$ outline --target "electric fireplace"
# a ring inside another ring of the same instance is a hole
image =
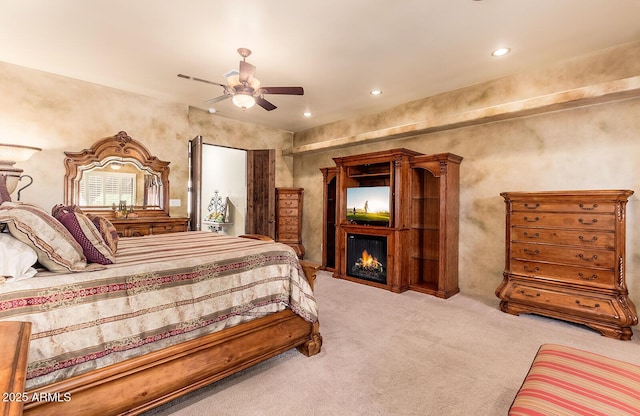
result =
[[[387,270],[386,266],[387,256],[387,236],[378,236],[358,234],[347,234],[347,275],[353,277],[375,282],[383,284],[387,283]]]

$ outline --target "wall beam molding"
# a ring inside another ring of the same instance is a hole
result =
[[[386,140],[400,139],[437,132],[530,116],[535,115],[640,97],[640,76],[626,78],[530,98],[510,102],[459,113],[445,115],[432,119],[377,130],[315,143],[298,146],[283,150],[283,155],[292,156],[324,151]]]

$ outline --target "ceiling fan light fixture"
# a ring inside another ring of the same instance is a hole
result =
[[[244,48],[239,48],[238,52],[242,58],[239,65],[239,71],[233,70],[226,73],[225,76],[227,83],[223,84],[183,74],[178,74],[178,77],[215,85],[219,86],[223,88],[223,94],[205,101],[206,104],[213,104],[231,98],[233,103],[244,110],[252,107],[256,104],[267,111],[271,111],[277,108],[276,106],[264,98],[265,94],[292,95],[304,95],[304,89],[301,87],[262,87],[260,81],[255,77],[256,67],[250,63],[246,62],[246,58],[251,54],[251,50]],[[211,113],[215,112],[210,109]]]
[[[254,106],[256,102],[255,98],[251,95],[243,93],[239,93],[235,95],[234,95],[232,99],[233,103],[237,106],[243,109],[248,109]]]

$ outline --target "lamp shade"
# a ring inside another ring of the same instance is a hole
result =
[[[11,194],[17,187],[18,183],[23,175],[22,174],[23,170],[12,166],[17,162],[27,161],[31,156],[42,149],[35,147],[11,144],[4,144],[0,143],[0,175],[4,176],[8,193]]]
[[[43,150],[40,148],[20,145],[10,144],[4,144],[0,143],[0,164],[13,165],[14,163],[28,160],[31,156],[37,152]]]

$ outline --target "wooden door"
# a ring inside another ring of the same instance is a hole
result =
[[[201,230],[201,226],[202,214],[201,210],[202,186],[202,151],[203,141],[202,136],[195,136],[189,143],[189,171],[190,177],[188,191],[190,207],[189,218],[190,216],[190,230],[195,231]]]
[[[265,150],[247,150],[247,210],[245,230],[246,234],[257,234],[266,235],[275,239],[275,149],[267,149]]]

